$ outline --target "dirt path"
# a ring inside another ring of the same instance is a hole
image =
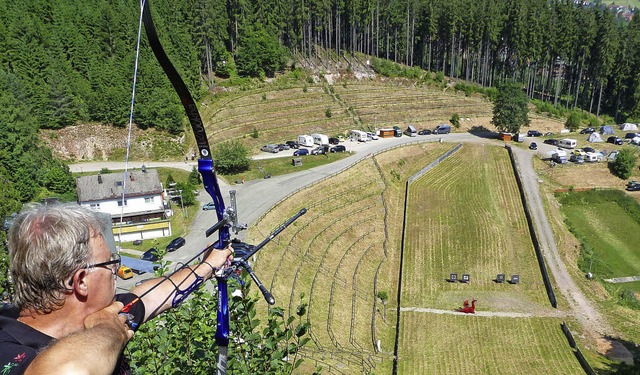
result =
[[[453,310],[447,310],[430,308],[410,307],[401,307],[399,311],[406,312],[433,313],[434,314],[447,314],[468,316],[491,317],[525,318],[538,317],[563,317],[567,316],[567,313],[553,309],[548,309],[543,312],[534,312],[536,313],[529,312],[525,313],[519,312],[491,311],[481,310],[483,311],[477,311],[472,314],[467,314]]]
[[[633,358],[630,352],[619,343],[605,337],[612,334],[613,330],[594,307],[592,302],[588,300],[568,272],[556,245],[551,226],[545,212],[539,188],[539,179],[533,167],[533,154],[527,150],[515,147],[513,148],[526,197],[537,234],[540,246],[549,270],[553,274],[557,288],[567,300],[573,314],[583,327],[585,332],[590,335],[589,339],[594,340],[602,353],[613,359],[633,363]]]

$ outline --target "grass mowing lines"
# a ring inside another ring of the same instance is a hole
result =
[[[335,263],[336,259],[332,256],[327,256],[328,254],[337,255],[344,251],[342,244],[347,243],[363,229],[358,227],[365,227],[375,225],[376,217],[365,217],[365,218],[349,227],[344,228],[333,236],[327,236],[331,239],[325,244],[318,244],[318,246],[324,246],[317,268],[309,289],[309,308],[308,321],[312,323],[312,329],[318,335],[320,335],[319,331],[313,328],[327,316],[325,306],[328,306],[327,302],[332,298],[331,293],[327,297],[326,293],[333,291],[326,286],[332,282],[337,282],[342,288],[335,297],[338,301],[342,300],[341,307],[337,312],[333,312],[333,315],[337,315],[338,322],[349,322],[349,310],[344,308],[347,304],[348,298],[345,292],[348,288],[348,279],[331,280],[331,270],[335,269],[337,265]],[[330,322],[327,322],[327,331],[334,346],[342,348],[348,345],[348,338],[342,338],[342,343],[338,342],[329,330]],[[355,238],[355,243],[357,243],[357,239],[362,239],[364,235]],[[336,230],[340,223],[336,223]],[[346,331],[342,329],[342,334]],[[317,302],[318,306],[314,306]],[[310,265],[313,267],[317,265]]]
[[[543,318],[488,318],[472,316],[434,314],[414,312],[406,312],[401,320],[401,346],[399,354],[399,374],[519,374],[523,373],[536,374],[540,373],[557,374],[584,374],[559,328],[561,321],[557,319]],[[420,350],[415,350],[416,346],[420,346]]]
[[[306,206],[310,211],[298,220],[295,233],[287,230],[280,235],[281,242],[300,249],[294,253],[299,259],[285,262],[291,266],[280,264],[275,285],[284,283],[296,302],[299,291],[305,291],[310,302],[309,317],[312,323],[312,337],[316,346],[325,352],[332,350],[342,354],[335,360],[355,368],[347,373],[361,372],[363,363],[370,363],[363,351],[350,343],[353,336],[364,347],[371,339],[371,326],[354,322],[354,333],[350,332],[354,288],[352,284],[354,278],[349,272],[355,271],[343,266],[347,262],[351,268],[359,262],[359,269],[371,269],[368,281],[365,277],[358,280],[357,293],[371,284],[373,275],[384,253],[380,251],[378,257],[358,257],[374,243],[380,244],[379,238],[371,235],[371,228],[382,228],[384,211],[381,199],[383,185],[371,160],[359,163],[357,168],[352,168],[328,181],[296,194],[261,219],[258,227],[278,221],[277,217],[285,216],[281,211],[291,211],[287,207]],[[326,324],[330,296],[339,302],[332,303],[334,322],[342,322],[342,329],[338,323],[332,329],[344,349],[337,349],[328,336]],[[264,279],[274,264],[280,261],[278,251],[286,251],[286,246],[259,258],[260,272],[265,274]],[[372,291],[365,302],[366,308],[355,307],[360,319],[371,322],[373,295]],[[345,244],[351,239],[361,237],[363,241],[355,241],[347,254]],[[342,283],[333,287],[339,289],[337,294],[329,294],[331,282]],[[363,304],[363,298],[357,297],[358,304]],[[338,271],[339,278],[332,277]],[[343,255],[345,260],[340,264]]]
[[[350,323],[347,338],[349,343],[357,349],[364,349],[361,345],[355,342],[353,338],[353,326],[355,322],[355,317],[354,315],[357,289],[356,285],[352,282],[354,273],[353,264],[358,264],[358,259],[374,245],[369,243],[368,247],[363,250],[361,245],[364,241],[366,236],[370,235],[371,229],[349,244],[346,240],[339,245],[348,245],[337,265],[335,266],[330,288],[329,293],[329,300],[327,306],[327,318],[326,325],[327,331],[334,345],[343,347],[347,345],[345,341],[346,323]],[[334,306],[338,305],[343,312],[346,312],[348,304],[350,300],[350,308],[351,315],[350,319],[344,319],[344,315],[339,319],[334,320]],[[343,341],[341,346],[334,332],[334,328],[338,335]]]
[[[492,282],[497,273],[520,273],[523,283],[514,287],[510,290],[521,290],[536,303],[544,298],[537,285],[541,282],[530,239],[523,236],[513,235],[513,224],[506,228],[497,227],[494,223],[504,221],[503,217],[511,210],[518,211],[523,215],[521,205],[508,206],[509,202],[516,203],[516,199],[503,199],[496,202],[488,188],[487,180],[493,177],[498,169],[492,161],[496,157],[507,157],[506,153],[487,151],[485,147],[467,145],[413,184],[411,188],[415,192],[423,191],[424,195],[410,194],[409,222],[426,223],[419,232],[407,234],[407,246],[405,250],[405,270],[403,284],[403,306],[421,306],[425,303],[442,304],[428,307],[446,308],[451,306],[461,291],[478,288],[499,292],[499,287]],[[450,272],[471,273],[472,283],[468,286],[443,282]],[[500,179],[499,185],[516,184],[512,176],[511,181]],[[412,209],[420,206],[421,202],[427,202],[429,209]],[[509,248],[504,247],[505,238],[509,238]],[[408,261],[417,261],[419,266],[413,267]],[[510,188],[506,190],[516,194],[516,190]],[[424,295],[427,291],[433,294]]]

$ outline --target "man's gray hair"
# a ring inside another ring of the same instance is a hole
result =
[[[41,313],[48,313],[62,307],[68,287],[67,282],[74,272],[89,264],[92,256],[89,246],[89,239],[101,236],[106,227],[94,211],[75,205],[54,204],[54,205],[39,206],[23,212],[16,217],[8,233],[8,244],[11,260],[10,269],[16,292],[14,304],[22,310]]]

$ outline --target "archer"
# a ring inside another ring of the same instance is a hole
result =
[[[66,374],[79,372],[94,374],[129,374],[130,370],[121,352],[140,325],[171,307],[175,298],[182,293],[210,278],[233,259],[231,246],[221,250],[205,252],[202,263],[192,266],[187,265],[169,276],[150,280],[133,289],[130,293],[116,294],[116,274],[120,264],[120,255],[109,250],[102,233],[107,229],[94,212],[79,206],[50,205],[38,207],[22,213],[16,218],[9,232],[10,268],[16,290],[15,299],[16,309],[2,311],[0,318],[0,366],[4,366],[1,374]],[[118,314],[127,303],[127,314]]]

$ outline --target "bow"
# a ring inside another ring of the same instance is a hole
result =
[[[271,294],[258,279],[251,268],[248,259],[298,218],[307,212],[304,208],[285,222],[260,243],[254,246],[234,240],[230,241],[230,228],[237,234],[241,229],[246,229],[246,225],[238,224],[235,194],[235,190],[230,191],[231,197],[230,205],[226,209],[218,182],[205,129],[196,105],[187,87],[168,57],[158,39],[149,6],[149,0],[143,0],[142,17],[150,47],[180,98],[195,136],[199,152],[198,170],[202,177],[204,188],[211,197],[214,203],[218,222],[206,231],[207,237],[218,230],[218,239],[213,245],[209,246],[184,264],[188,264],[201,254],[211,249],[222,249],[232,241],[236,256],[230,266],[224,270],[216,273],[216,277],[218,293],[217,324],[215,339],[218,346],[218,355],[217,370],[218,374],[226,374],[227,351],[229,340],[229,317],[227,279],[237,270],[244,268],[258,287],[269,304],[273,305],[275,300]],[[195,282],[183,290],[177,290],[173,302],[174,307],[184,300],[188,295],[199,287],[203,282],[203,278],[197,278]]]
[[[146,33],[150,46],[159,63],[176,91],[185,110],[195,137],[199,153],[198,170],[202,177],[204,188],[213,200],[219,225],[214,226],[207,231],[207,235],[218,229],[218,241],[213,245],[214,249],[222,249],[228,244],[230,236],[229,229],[232,223],[238,228],[234,195],[232,195],[232,210],[226,210],[216,175],[205,128],[195,102],[186,85],[166,54],[158,38],[150,10],[149,0],[145,0],[143,6],[142,15]],[[227,292],[227,277],[216,277],[217,282],[218,296],[217,330],[215,336],[216,343],[225,356],[219,355],[218,364],[219,373],[222,365],[226,369],[226,355],[229,339],[229,312],[227,304],[228,299]]]

